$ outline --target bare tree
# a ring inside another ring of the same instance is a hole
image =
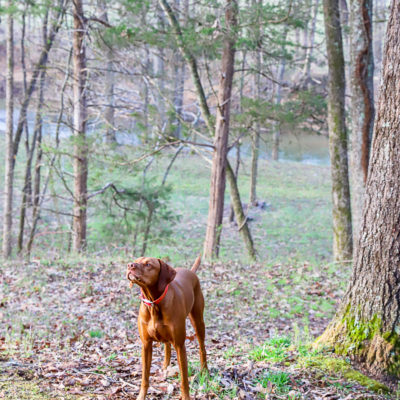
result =
[[[255,205],[257,198],[257,184],[258,162],[259,157],[260,137],[260,123],[257,121],[255,129],[251,137],[252,149],[251,169],[250,188],[250,195],[249,204]],[[254,92],[257,100],[260,100],[261,96],[261,84],[260,80],[261,76],[260,74],[261,68],[261,49],[259,48],[256,52],[256,73],[254,79],[254,84],[255,88]],[[262,5],[262,0],[252,0],[253,6],[257,5],[257,23],[256,42],[261,43],[262,32],[261,31],[260,17],[259,16]]]
[[[206,97],[199,74],[196,60],[193,55],[185,45],[182,36],[182,32],[178,22],[167,0],[159,0],[159,1],[167,15],[170,23],[173,30],[174,36],[181,51],[189,67],[194,85],[196,90],[201,111],[209,132],[212,134],[215,130],[212,117],[208,105]],[[240,227],[248,224],[245,218],[242,225],[241,223],[241,215],[244,215],[241,202],[235,202],[234,210],[236,219]],[[243,236],[248,234],[250,236],[246,238],[246,245],[253,243],[251,238],[250,231],[247,225],[246,229],[241,229],[240,232]],[[231,191],[238,193],[237,182],[233,173],[233,179],[228,179],[231,186]],[[248,253],[252,257],[255,253],[254,248]],[[229,165],[229,161],[226,159],[227,166],[233,171]],[[240,209],[240,215],[236,213]]]
[[[73,132],[75,137],[74,142],[74,194],[73,217],[73,250],[79,252],[85,249],[86,245],[87,205],[87,187],[88,165],[88,152],[86,134],[87,113],[86,94],[87,73],[85,45],[86,27],[82,0],[75,0],[73,4],[73,18],[74,22],[73,45],[73,83],[74,103]]]
[[[14,178],[14,151],[13,128],[13,116],[14,104],[13,100],[14,78],[14,22],[12,13],[7,14],[6,41],[6,51],[7,57],[6,68],[6,127],[5,136],[6,142],[5,155],[6,153],[5,162],[4,203],[3,241],[2,246],[3,257],[8,259],[11,255],[12,245],[12,206]],[[8,7],[13,6],[13,0],[8,0]]]
[[[205,258],[210,259],[214,256],[218,256],[221,230],[222,226],[226,177],[226,162],[228,147],[231,98],[234,69],[235,46],[235,32],[237,24],[237,5],[236,1],[227,0],[225,12],[226,25],[226,34],[223,50],[218,93],[218,101],[215,132],[214,143],[214,149],[212,162],[210,192],[209,208],[203,254]]]

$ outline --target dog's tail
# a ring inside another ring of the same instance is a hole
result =
[[[191,269],[192,272],[196,273],[196,272],[200,265],[201,261],[201,253],[196,259]]]

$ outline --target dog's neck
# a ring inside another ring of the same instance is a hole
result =
[[[154,301],[160,297],[163,293],[163,291],[159,291],[158,287],[155,285],[156,286],[149,287],[145,286],[141,286],[142,291],[146,299],[151,300],[149,301]]]

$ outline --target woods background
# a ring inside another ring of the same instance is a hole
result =
[[[2,243],[4,267],[1,271],[0,316],[4,322],[0,336],[6,374],[32,373],[34,389],[6,388],[2,393],[22,399],[21,389],[30,393],[39,386],[47,393],[128,397],[138,389],[139,347],[134,325],[136,300],[129,299],[122,285],[124,263],[142,255],[153,255],[177,265],[188,265],[202,251],[205,267],[201,279],[208,305],[205,322],[210,333],[211,376],[205,381],[193,363],[191,383],[200,399],[213,394],[219,398],[319,398],[330,395],[351,399],[359,393],[376,398],[391,398],[400,369],[398,248],[397,173],[400,169],[396,149],[398,69],[398,41],[395,33],[400,21],[399,1],[373,0],[291,0],[287,1],[149,0],[53,0],[27,1],[3,0],[0,4],[0,64],[3,78],[0,84],[0,142],[4,151],[0,154]],[[322,332],[319,343],[359,364],[387,387],[353,370],[347,360],[321,354],[310,345]],[[166,378],[154,377],[160,388],[149,391],[158,398],[176,396],[176,371]],[[371,241],[385,232],[387,240]],[[313,368],[325,370],[323,380]]]

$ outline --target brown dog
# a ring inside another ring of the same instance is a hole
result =
[[[205,336],[205,327],[203,318],[204,300],[199,280],[195,272],[200,264],[200,255],[196,260],[191,270],[180,268],[175,269],[159,259],[155,258],[141,257],[128,264],[126,275],[131,284],[135,283],[141,287],[141,297],[142,301],[139,312],[138,323],[139,332],[142,343],[142,381],[138,400],[144,400],[148,391],[153,341],[165,343],[165,356],[163,368],[167,368],[170,362],[172,344],[176,350],[181,376],[181,392],[183,400],[190,400],[189,391],[186,348],[185,349],[186,329],[186,319],[188,315],[196,332],[200,347],[201,370],[207,370],[206,353],[204,342]]]

